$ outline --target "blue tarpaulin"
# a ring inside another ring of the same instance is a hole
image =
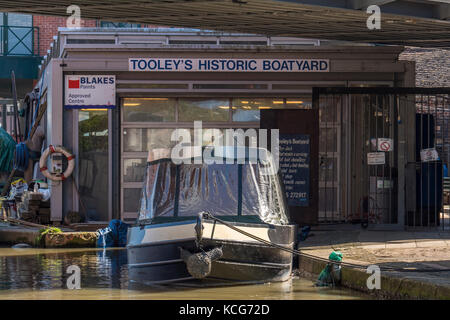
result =
[[[120,220],[115,219],[110,221],[108,228],[98,230],[99,236],[97,242],[97,247],[125,247],[127,242],[127,237],[128,225]]]

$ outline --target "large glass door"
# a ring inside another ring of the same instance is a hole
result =
[[[78,165],[78,184],[80,205],[83,212],[85,212],[87,221],[109,221],[111,218],[110,212],[109,189],[109,131],[108,110],[78,110],[78,146],[79,150]]]

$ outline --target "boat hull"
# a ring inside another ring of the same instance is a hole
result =
[[[221,258],[212,262],[211,271],[206,280],[233,282],[264,282],[285,281],[290,279],[292,271],[292,254],[245,236],[223,225],[205,222],[202,243],[204,249],[222,247],[223,254]],[[171,224],[153,225],[142,227],[133,227],[130,231],[129,243],[127,247],[128,255],[129,279],[135,282],[153,284],[188,281],[193,279],[180,255],[180,248],[194,252],[198,251],[195,242],[195,220],[181,224]],[[233,223],[236,227],[276,244],[293,249],[295,240],[295,226],[291,225],[284,226],[260,224]]]

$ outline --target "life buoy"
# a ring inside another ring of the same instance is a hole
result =
[[[43,153],[40,158],[39,164],[40,170],[45,177],[53,181],[63,181],[71,175],[73,171],[75,164],[75,156],[71,154],[68,150],[61,146],[54,146],[50,145]],[[68,166],[64,173],[60,174],[52,174],[48,171],[47,164],[47,160],[50,154],[54,153],[61,153],[67,158],[68,162]]]

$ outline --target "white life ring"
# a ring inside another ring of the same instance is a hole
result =
[[[45,177],[53,181],[63,181],[71,175],[75,166],[75,156],[73,155],[62,146],[54,146],[50,145],[43,153],[40,158],[39,164],[40,170]],[[50,154],[54,153],[61,153],[67,158],[68,162],[68,166],[64,173],[60,174],[52,174],[48,171],[47,164],[47,160]]]

